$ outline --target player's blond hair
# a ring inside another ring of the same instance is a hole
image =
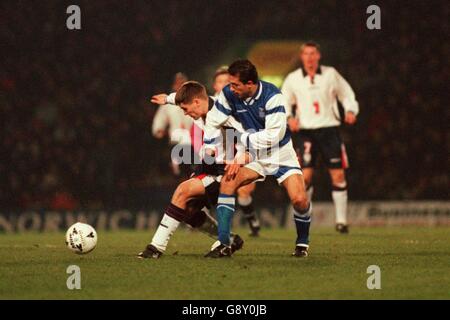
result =
[[[215,81],[217,77],[221,75],[226,74],[228,75],[229,74],[228,70],[228,66],[222,66],[220,67],[216,70],[214,75],[213,77],[213,81]]]

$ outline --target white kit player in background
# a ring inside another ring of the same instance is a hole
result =
[[[193,123],[193,119],[185,114],[178,106],[168,103],[159,107],[153,119],[152,130],[152,135],[158,139],[161,139],[168,135],[169,139],[169,144],[172,146],[176,145],[183,146],[182,149],[190,152],[191,144],[191,130]],[[172,91],[175,92],[179,89],[184,82],[189,81],[186,75],[179,72],[174,77],[172,87]],[[180,163],[175,159],[171,159],[171,164],[172,170],[175,176],[180,176],[182,173],[180,167]]]
[[[319,45],[313,42],[307,42],[301,47],[300,56],[302,67],[287,75],[282,87],[282,92],[288,100],[288,106],[292,109],[287,111],[289,127],[293,133],[293,138],[301,154],[301,162],[309,199],[312,199],[313,189],[312,183],[313,173],[319,152],[329,170],[332,186],[332,196],[336,211],[336,230],[342,233],[348,233],[347,210],[347,183],[344,170],[348,167],[348,161],[344,145],[340,137],[338,129],[342,122],[339,115],[337,99],[342,103],[345,113],[345,123],[352,125],[356,122],[356,117],[359,111],[359,107],[352,89],[346,80],[332,67],[319,64],[321,56]]]

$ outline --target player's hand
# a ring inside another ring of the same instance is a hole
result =
[[[167,94],[160,94],[152,96],[151,101],[151,102],[155,104],[162,105],[166,104],[167,98]]]
[[[353,112],[349,111],[347,113],[346,111],[345,118],[345,123],[352,125],[356,122],[356,116]]]
[[[292,117],[288,119],[288,125],[291,132],[298,132],[300,129],[300,125],[298,119]]]
[[[248,152],[245,152],[237,156],[232,160],[225,160],[224,162],[226,166],[225,165],[226,176],[225,174],[226,181],[228,181],[234,179],[239,171],[240,167],[252,161],[251,156]]]
[[[227,161],[224,162],[226,163],[225,170],[225,177],[226,181],[229,181],[234,179],[239,171],[241,165],[242,164],[234,162],[227,163]]]

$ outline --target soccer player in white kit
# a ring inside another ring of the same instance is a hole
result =
[[[312,180],[318,154],[320,154],[327,167],[331,178],[332,188],[332,198],[335,206],[336,216],[336,230],[342,233],[348,233],[347,210],[347,183],[344,170],[348,167],[348,161],[344,145],[340,137],[338,127],[342,124],[338,111],[337,98],[341,102],[345,111],[345,123],[352,125],[356,122],[356,117],[359,111],[359,107],[352,89],[348,83],[333,67],[320,65],[321,54],[319,45],[313,42],[307,42],[301,47],[300,56],[302,67],[288,74],[281,89],[288,102],[288,106],[291,110],[287,111],[289,128],[293,133],[294,143],[298,138],[299,142],[298,146],[301,156],[301,163],[309,199],[311,200],[313,192]]]
[[[226,167],[225,154],[221,153],[216,155],[215,159],[208,159],[214,161],[202,161],[198,163],[194,174],[191,178],[180,183],[176,189],[169,204],[165,210],[163,217],[150,243],[138,254],[138,258],[160,258],[166,250],[171,237],[181,223],[183,222],[207,234],[213,238],[217,238],[218,233],[216,220],[210,216],[205,208],[210,208],[216,205],[219,194],[219,188],[221,179]],[[161,105],[169,103],[175,105],[187,115],[193,118],[197,126],[202,130],[207,113],[214,106],[214,99],[208,96],[205,87],[196,81],[187,81],[176,92],[169,95],[161,94],[153,96],[151,102]],[[231,159],[242,159],[242,163],[248,162],[249,158],[244,149],[237,144],[231,155]],[[232,235],[231,252],[241,249],[244,242],[238,235]],[[242,125],[231,117],[226,123],[227,127],[244,132]]]
[[[179,145],[182,152],[191,153],[191,131],[193,124],[193,119],[185,114],[178,106],[169,103],[160,106],[154,116],[152,126],[152,133],[155,138],[162,139],[167,135],[169,138],[169,146]],[[179,160],[172,157],[171,162],[171,166],[172,172],[176,177],[187,178],[190,173],[190,165],[181,164]],[[172,85],[172,91],[175,92],[180,88],[182,84],[188,80],[187,76],[179,71],[174,77]]]

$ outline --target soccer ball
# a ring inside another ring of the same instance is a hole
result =
[[[88,224],[77,222],[68,228],[66,235],[66,244],[70,250],[78,254],[86,254],[92,251],[96,247],[97,241],[97,234],[94,228]]]

